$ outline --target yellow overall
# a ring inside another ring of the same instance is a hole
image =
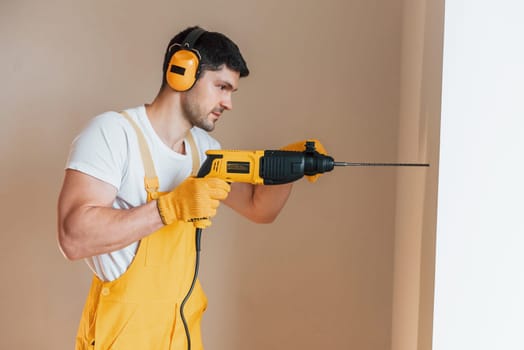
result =
[[[194,275],[195,249],[195,228],[192,223],[177,222],[161,229],[143,238],[140,242],[135,258],[126,272],[115,281],[105,282],[94,276],[87,300],[84,308],[77,335],[76,350],[92,349],[97,350],[119,349],[130,350],[187,350],[187,340],[180,314],[180,306],[190,287]],[[207,304],[207,300],[198,281],[184,309],[184,315],[190,331],[192,350],[203,350],[200,329],[200,321]],[[123,113],[137,131],[146,175],[145,183],[149,201],[159,197],[158,182],[149,150],[141,132],[133,121]],[[193,157],[193,171],[195,175],[200,164],[197,149],[190,132],[188,137]]]

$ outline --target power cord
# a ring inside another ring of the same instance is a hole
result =
[[[180,308],[180,313],[181,317],[184,327],[186,335],[187,343],[187,349],[191,350],[191,338],[190,333],[187,322],[184,315],[184,309],[185,305],[192,293],[197,279],[199,269],[200,259],[201,241],[202,229],[198,227],[195,232],[195,244],[196,250],[195,265],[195,269],[193,279],[189,290],[182,302]]]

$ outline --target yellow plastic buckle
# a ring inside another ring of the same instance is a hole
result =
[[[144,180],[146,192],[148,193],[148,198],[151,200],[157,199],[159,197],[158,190],[159,186],[159,182],[158,177],[150,178],[145,177]]]

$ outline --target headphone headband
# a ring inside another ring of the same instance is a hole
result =
[[[194,49],[194,46],[201,35],[203,35],[206,31],[203,29],[199,28],[195,28],[195,29],[188,33],[182,44],[178,43],[174,43],[168,48],[168,52],[172,52],[171,51],[175,46],[178,47],[177,50],[182,49],[196,50],[200,57],[200,55],[196,49]]]
[[[196,28],[190,32],[186,37],[182,46],[184,46],[190,49],[193,49],[196,42],[200,37],[202,35],[206,32],[204,29],[200,28]]]

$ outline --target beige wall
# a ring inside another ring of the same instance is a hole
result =
[[[432,342],[433,299],[438,172],[443,37],[444,19],[444,0],[405,0],[403,11],[399,129],[399,142],[398,147],[399,159],[423,159],[431,164],[431,169],[399,169],[397,184],[395,235],[393,307],[392,330],[392,350],[430,350]]]
[[[318,137],[336,159],[350,161],[435,160],[438,93],[431,90],[431,116],[423,127],[405,128],[417,119],[417,110],[407,120],[399,117],[411,93],[401,86],[406,82],[402,67],[409,52],[404,48],[406,12],[415,2],[396,0],[256,1],[237,0],[180,2],[172,1],[88,1],[84,2],[4,0],[0,3],[0,48],[1,160],[2,271],[3,279],[0,320],[2,349],[71,349],[91,274],[83,262],[66,262],[59,252],[55,240],[56,203],[70,142],[92,116],[107,110],[117,110],[151,101],[158,89],[163,49],[173,34],[189,25],[199,24],[210,30],[223,31],[239,44],[253,74],[242,82],[234,101],[234,110],[225,115],[214,135],[228,148],[273,148],[308,137]],[[211,304],[204,320],[204,339],[207,349],[336,349],[387,350],[391,349],[394,290],[399,292],[395,253],[395,235],[404,232],[402,223],[412,203],[400,189],[406,176],[416,176],[415,202],[435,197],[436,187],[418,183],[436,175],[436,166],[423,176],[419,169],[408,175],[395,169],[357,168],[337,169],[312,185],[304,181],[297,183],[287,206],[273,225],[254,225],[224,207],[204,236],[201,279]],[[433,213],[429,209],[424,232],[433,237]],[[430,75],[429,85],[438,88],[437,76]],[[440,55],[440,46],[435,42],[432,54]],[[407,229],[419,235],[420,224]]]

